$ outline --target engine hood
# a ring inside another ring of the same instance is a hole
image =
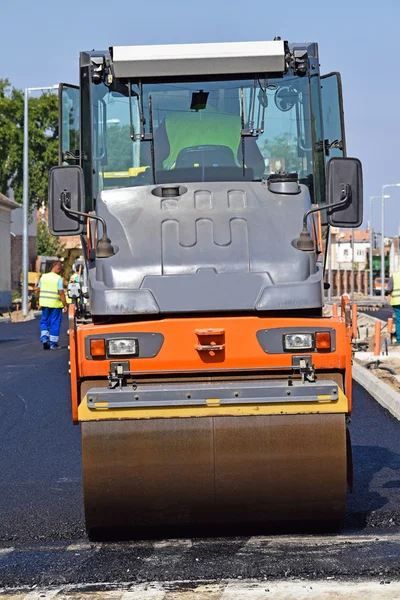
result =
[[[316,268],[316,252],[303,252],[295,249],[293,242],[301,230],[303,213],[311,206],[307,187],[300,185],[297,194],[274,193],[262,182],[192,183],[180,186],[180,195],[176,197],[160,197],[162,185],[104,190],[97,202],[97,213],[106,219],[110,237],[116,249],[115,257],[97,260],[89,266],[92,314],[99,315],[286,310],[322,307],[322,275]]]

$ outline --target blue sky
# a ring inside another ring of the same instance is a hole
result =
[[[315,41],[319,43],[322,72],[338,71],[342,73],[348,154],[362,159],[364,171],[364,226],[369,218],[369,195],[380,195],[382,183],[400,183],[400,75],[399,60],[400,0],[381,0],[377,2],[357,0],[303,0],[251,0],[204,0],[200,1],[154,0],[143,2],[128,0],[109,0],[56,2],[48,0],[0,0],[0,14],[3,25],[0,38],[1,56],[0,77],[7,77],[13,85],[20,88],[51,85],[61,82],[77,83],[78,73],[78,55],[81,50],[107,48],[112,45],[265,40],[278,35],[289,41]],[[400,188],[392,188],[391,199],[386,200],[386,234],[397,234],[400,221]],[[374,227],[379,228],[379,203],[374,202]]]

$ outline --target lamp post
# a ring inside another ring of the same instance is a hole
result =
[[[355,239],[354,232],[354,227],[351,231],[351,283],[351,298],[352,304],[354,301],[354,290],[355,286],[354,275],[354,268],[355,260],[354,243]]]
[[[373,226],[373,222],[372,201],[375,200],[382,199],[383,196],[370,196],[369,201],[370,199],[370,223],[369,227],[370,237],[370,258],[369,281],[369,292],[371,299],[373,296],[373,239],[373,232],[374,234]],[[385,194],[383,198],[386,199],[390,198],[390,195]]]
[[[22,312],[25,317],[28,312],[28,264],[29,260],[28,243],[28,229],[29,217],[28,194],[29,176],[28,157],[29,153],[28,142],[28,102],[30,92],[37,91],[46,91],[58,89],[58,85],[53,86],[29,88],[25,88],[24,101],[24,132],[23,155],[23,228],[22,251]]]
[[[381,201],[381,298],[383,302],[385,295],[385,265],[384,246],[385,248],[384,241],[384,202],[385,198],[384,194],[384,190],[389,187],[400,187],[400,182],[395,184],[386,184],[382,186]]]

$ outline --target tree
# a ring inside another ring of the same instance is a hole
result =
[[[267,140],[264,145],[264,155],[269,155],[269,157],[279,159],[284,159],[285,163],[285,172],[300,172],[302,169],[302,159],[298,155],[298,148],[296,139],[288,133],[284,133],[271,140]]]
[[[130,136],[130,126],[128,125],[120,127],[118,124],[111,124],[107,129],[107,154],[108,162],[105,168],[106,171],[126,171],[133,166],[133,142]]]
[[[28,193],[30,208],[36,208],[39,203],[47,202],[48,173],[50,168],[58,163],[58,100],[56,95],[47,93],[29,100],[29,189]],[[17,202],[22,202],[23,186],[23,142],[24,120],[24,97],[22,91],[12,87],[8,80],[0,80],[0,192],[6,194],[11,187]]]
[[[65,249],[65,245],[61,244],[60,238],[54,236],[50,234],[47,223],[44,221],[39,221],[37,225],[36,247],[38,256],[58,256],[63,253]]]
[[[23,100],[20,91],[11,88],[8,80],[4,80],[0,79],[0,192],[7,194],[9,187],[9,183],[12,184],[13,176],[15,172],[15,165],[19,150],[20,144],[20,136],[18,119],[17,114],[19,106]]]

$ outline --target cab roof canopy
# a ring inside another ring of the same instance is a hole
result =
[[[114,76],[119,77],[171,77],[227,74],[262,73],[281,73],[286,70],[285,57],[285,42],[277,39],[277,41],[212,43],[172,45],[120,46],[111,47],[110,52],[114,67]]]

